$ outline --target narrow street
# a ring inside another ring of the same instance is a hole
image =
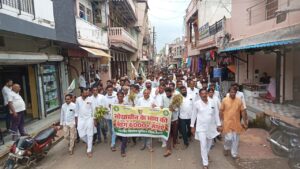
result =
[[[96,168],[103,169],[111,169],[115,168],[132,169],[197,169],[202,167],[200,152],[199,142],[194,140],[191,144],[188,149],[182,150],[182,141],[177,150],[173,150],[173,154],[167,158],[163,157],[164,149],[159,146],[162,144],[155,139],[154,144],[154,150],[153,154],[146,150],[142,151],[139,149],[143,141],[139,141],[135,147],[132,147],[132,143],[128,143],[127,156],[123,159],[120,154],[120,147],[118,147],[116,152],[111,152],[109,144],[107,143],[95,144],[93,152],[94,150],[93,158],[89,159],[85,154],[85,145],[81,142],[77,144],[74,153],[74,155],[70,156],[67,151],[67,143],[63,140],[58,143],[50,152],[47,157],[40,161],[37,165],[37,169],[81,169],[79,168],[92,169]],[[223,154],[223,149],[222,142],[217,142],[210,153],[210,169],[288,169],[287,160],[283,158],[273,155],[268,144],[265,142],[265,138],[263,130],[251,129],[241,137],[240,154],[241,159],[237,162],[233,161],[231,157],[225,157]],[[254,133],[257,137],[253,137]]]
[[[167,158],[163,157],[164,149],[159,146],[162,145],[155,140],[154,152],[152,153],[146,150],[142,151],[139,149],[141,145],[141,141],[133,148],[130,143],[129,145],[126,158],[121,157],[119,147],[116,152],[111,152],[109,145],[102,143],[95,146],[94,151],[93,158],[89,159],[85,154],[85,147],[83,143],[76,144],[74,155],[70,156],[67,151],[66,147],[67,145],[65,141],[60,141],[51,151],[47,157],[38,163],[38,169],[90,169],[98,168],[99,169],[112,169],[116,168],[131,169],[192,169],[201,168],[199,141],[193,141],[188,149],[182,150],[180,147],[179,150],[174,150],[172,155]],[[229,169],[237,169],[234,165],[233,161],[228,160],[223,156],[221,144],[218,143],[211,152],[210,156],[212,161],[211,164],[210,169],[220,169],[224,168]]]
[[[39,160],[32,168],[37,169],[292,169],[300,169],[300,65],[300,0],[0,0],[0,169],[18,169]],[[132,137],[145,138],[145,146],[154,147],[154,152],[140,150],[144,140],[139,140],[135,146],[129,141],[125,150],[127,139]],[[109,137],[108,142],[92,145],[93,133],[99,141],[101,134]],[[211,148],[211,140],[220,135],[222,137]],[[168,140],[166,148],[162,148],[162,144],[157,138]],[[181,142],[171,153],[171,142]],[[81,143],[73,143],[77,134]],[[224,149],[232,151],[226,157]],[[188,139],[192,135],[196,137],[189,143]],[[62,137],[70,138],[68,143]],[[154,145],[149,145],[152,138]],[[40,160],[47,151],[47,156]],[[117,136],[122,138],[115,142]]]

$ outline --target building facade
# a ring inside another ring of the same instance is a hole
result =
[[[173,42],[168,45],[168,51],[169,49],[168,56],[168,65],[175,68],[181,68],[185,52],[185,38],[183,37],[181,38],[176,38]]]
[[[299,105],[300,99],[299,67],[297,65],[299,62],[299,57],[297,57],[297,53],[299,53],[300,31],[300,18],[298,17],[300,13],[300,1],[280,0],[263,0],[243,3],[233,0],[232,3],[232,17],[226,23],[226,30],[229,36],[225,42],[223,48],[220,52],[232,56],[236,58],[236,72],[235,77],[237,82],[244,84],[246,88],[257,87],[264,72],[269,75],[274,83],[273,101],[279,103],[290,103],[294,105]]]
[[[57,37],[55,28],[56,24],[54,19],[53,4],[53,0],[28,0],[20,1],[6,0],[0,2],[0,81],[2,88],[6,79],[11,79],[16,83],[20,84],[22,89],[20,94],[26,102],[26,116],[25,120],[29,121],[33,119],[41,119],[46,117],[51,113],[55,112],[61,105],[63,98],[63,93],[69,84],[64,80],[68,78],[65,62],[59,46],[55,45],[56,37]],[[0,107],[1,117],[3,116],[7,118],[3,111],[3,98],[1,95]],[[2,124],[1,120],[1,126],[5,128]]]

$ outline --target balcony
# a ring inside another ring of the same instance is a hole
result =
[[[136,12],[135,4],[134,4],[133,0],[112,0],[111,2],[113,7],[117,10],[127,19],[133,22],[136,22],[137,21]]]
[[[224,37],[225,31],[224,29],[226,20],[227,19],[223,18],[212,25],[206,24],[199,28],[199,39],[200,39],[197,43],[197,48],[201,50],[207,48],[213,47],[217,47],[222,44],[220,44],[220,38]]]
[[[122,27],[111,27],[113,28],[109,28],[108,35],[109,33],[109,39],[112,45],[116,47],[119,47],[131,52],[135,52],[137,49],[137,42],[135,38],[128,32]]]
[[[108,42],[107,31],[104,30],[100,28],[85,20],[78,17],[76,17],[76,18],[77,38],[80,45],[87,46],[95,48],[100,48],[106,50],[108,50]]]
[[[11,8],[13,11],[13,9],[17,10],[19,15],[24,12],[28,14],[35,15],[34,6],[33,0],[0,0],[0,9],[4,7]]]

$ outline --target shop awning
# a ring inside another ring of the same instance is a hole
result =
[[[0,64],[4,64],[6,65],[11,64],[18,65],[31,64],[35,64],[44,62],[48,61],[48,57],[46,54],[42,53],[35,53],[17,52],[0,52]]]
[[[286,40],[271,42],[256,44],[251,45],[241,46],[226,48],[222,50],[219,50],[219,52],[227,52],[243,50],[251,49],[255,49],[267,47],[280,46],[285,45],[289,45],[293,44],[300,43],[300,39],[289,39],[291,40]]]
[[[92,54],[88,56],[92,57],[104,57],[111,58],[111,56],[102,50],[98,49],[91,48],[85,47],[79,47],[82,49],[86,51],[90,54]]]
[[[48,55],[48,61],[55,61],[60,62],[58,61],[63,61],[63,56],[59,55]]]

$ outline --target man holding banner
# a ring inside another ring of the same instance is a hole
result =
[[[150,96],[151,91],[149,89],[145,89],[143,93],[143,97],[142,97],[139,99],[138,100],[137,106],[144,107],[153,107],[153,108],[157,106],[154,103],[154,101]],[[144,144],[142,148],[140,149],[143,150],[147,147],[151,153],[152,152],[153,152],[152,142],[152,138],[149,138],[145,137],[144,140]]]
[[[175,108],[170,108],[170,112],[171,110],[172,112],[171,124],[169,137],[167,141],[167,149],[164,155],[164,157],[167,157],[171,155],[172,149],[172,139],[173,141],[173,146],[175,149],[177,139],[178,131],[178,110],[173,109]],[[162,108],[168,108],[169,110],[169,107],[172,101],[173,97],[173,92],[171,88],[167,87],[166,89],[165,87],[165,94],[162,99]]]

